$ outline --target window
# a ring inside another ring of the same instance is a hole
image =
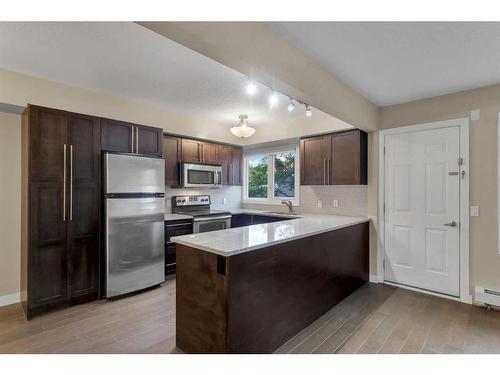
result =
[[[245,162],[244,179],[245,183],[244,190],[244,201],[251,203],[274,204],[281,204],[281,200],[291,200],[294,205],[298,205],[298,172],[297,157],[298,153],[296,149],[270,152],[264,152],[245,156]]]

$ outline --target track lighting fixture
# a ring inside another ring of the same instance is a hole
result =
[[[305,103],[306,108],[306,112],[305,113],[307,117],[311,117],[312,115],[312,111],[310,106],[306,104]]]
[[[246,88],[246,92],[249,96],[253,96],[257,91],[257,87],[255,83],[251,81],[248,81]]]
[[[277,104],[279,100],[278,95],[277,93],[273,91],[270,96],[269,98],[269,102],[272,108],[275,104]]]

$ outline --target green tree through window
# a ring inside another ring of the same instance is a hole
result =
[[[253,156],[248,158],[248,197],[253,198],[267,198],[268,194],[268,160],[266,156]]]
[[[295,197],[295,154],[291,152],[286,152],[284,153],[278,153],[274,155],[274,197]]]

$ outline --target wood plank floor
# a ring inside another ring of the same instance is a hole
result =
[[[500,353],[500,313],[379,284],[366,284],[281,347],[276,353]],[[26,321],[19,305],[0,307],[0,353],[180,353],[175,344],[175,280],[169,280],[162,287],[131,297],[111,302],[101,301],[73,307]]]

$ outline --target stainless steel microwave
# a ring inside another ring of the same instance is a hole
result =
[[[216,188],[220,186],[222,182],[222,166],[217,164],[189,163],[182,163],[181,174],[182,186],[188,188]]]

